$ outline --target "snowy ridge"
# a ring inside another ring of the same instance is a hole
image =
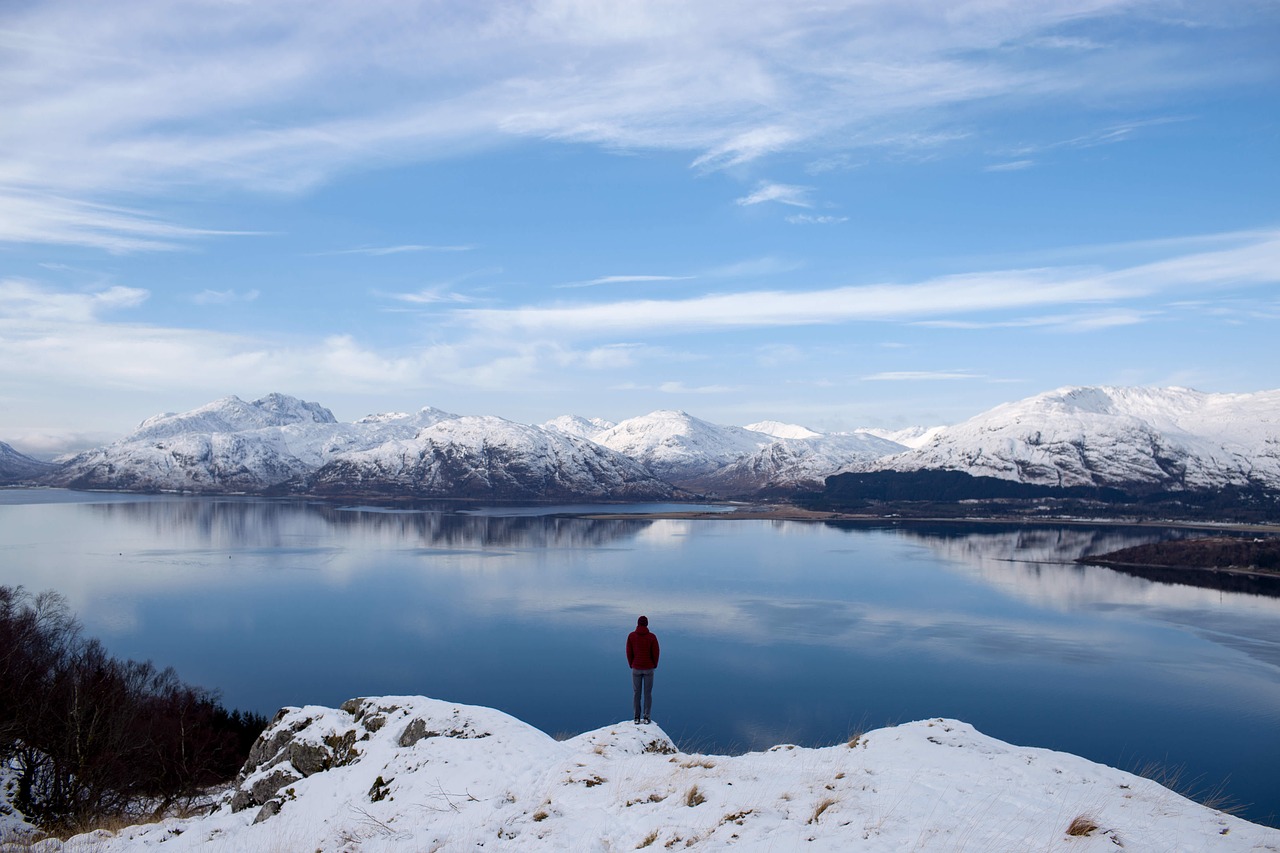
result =
[[[485,849],[528,851],[669,849],[766,851],[787,850],[948,853],[959,850],[1107,851],[1111,850],[1226,851],[1276,850],[1280,832],[1201,806],[1144,778],[1063,753],[1008,745],[955,720],[935,719],[871,731],[845,744],[815,749],[784,745],[739,756],[682,754],[658,726],[619,723],[559,741],[497,710],[418,697],[352,699],[336,709],[314,706],[284,709],[256,743],[234,788],[211,814],[43,842],[40,853],[124,853],[128,851],[239,851],[320,850],[401,851]],[[1083,816],[1094,825],[1085,835],[1068,835],[1068,826]]]
[[[768,420],[746,425],[745,429],[779,438],[794,439],[808,439],[820,437],[822,434],[800,425],[782,423],[778,421]]]
[[[571,415],[563,415],[541,424],[541,428],[566,435],[593,440],[600,434],[617,425],[613,422],[600,418],[587,418]]]
[[[1109,486],[1127,490],[1211,490],[1231,486],[1280,489],[1280,390],[1243,394],[1207,394],[1183,388],[1069,387],[1001,405],[956,426],[897,430],[867,429],[824,435],[794,424],[765,420],[746,428],[718,425],[679,411],[663,410],[617,423],[566,415],[533,427],[490,416],[460,416],[429,407],[410,413],[371,414],[353,423],[339,423],[327,408],[275,393],[249,403],[230,396],[189,412],[152,417],[121,441],[74,456],[42,478],[42,483],[83,488],[257,493],[315,490],[333,496],[347,488],[365,494],[546,500],[573,498],[628,500],[671,496],[673,487],[724,496],[777,495],[821,487],[827,477],[843,471],[955,471],[1045,486]],[[0,483],[7,477],[6,460],[16,460],[0,446]]]
[[[903,471],[943,469],[1049,486],[1141,486],[1177,490],[1256,485],[1280,489],[1280,390],[1243,394],[1207,394],[1183,388],[1068,387],[1000,406],[941,432],[916,450],[872,463],[869,469]]]
[[[773,440],[770,436],[738,427],[717,425],[677,410],[659,410],[643,416],[626,420],[595,437],[596,442],[638,461],[657,476],[679,485],[684,485],[771,444]]]
[[[817,435],[811,438],[778,440],[740,458],[709,474],[692,480],[691,484],[701,488],[728,494],[785,493],[799,489],[819,489],[827,477],[850,466],[906,451],[906,446],[865,434],[849,434]]]
[[[419,431],[412,439],[393,440],[369,449],[342,454],[321,466],[308,480],[308,489],[314,493],[363,491],[431,497],[483,498],[507,500],[559,500],[581,498],[621,500],[646,500],[671,497],[674,489],[628,458],[590,441],[490,416],[449,418]]]

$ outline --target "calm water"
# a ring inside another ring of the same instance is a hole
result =
[[[1179,533],[1101,527],[891,526],[877,529],[797,522],[575,519],[526,514],[395,511],[291,501],[152,498],[0,490],[0,583],[62,591],[82,621],[114,654],[174,666],[185,680],[221,689],[228,705],[269,713],[286,704],[336,704],[356,695],[416,693],[500,708],[552,734],[575,733],[630,717],[630,683],[622,645],[638,613],[647,613],[664,649],[655,689],[654,718],[687,749],[733,751],[787,742],[815,745],[843,741],[852,731],[928,717],[957,717],[1012,743],[1066,750],[1125,769],[1162,765],[1198,791],[1224,785],[1250,819],[1277,824],[1280,792],[1280,600],[1153,583],[1069,562],[1075,558]]]

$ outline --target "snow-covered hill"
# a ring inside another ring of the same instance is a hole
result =
[[[629,458],[585,439],[487,416],[446,419],[419,431],[413,438],[390,441],[373,448],[341,454],[322,465],[307,481],[308,491],[316,494],[363,492],[398,495],[509,500],[646,500],[670,498],[675,490]]]
[[[0,484],[8,484],[29,481],[49,473],[56,467],[50,463],[40,461],[21,453],[5,442],[0,441]]]
[[[1047,486],[1112,486],[1122,488],[1211,489],[1229,485],[1258,485],[1280,489],[1280,390],[1243,394],[1208,394],[1182,388],[1067,387],[1000,406],[944,430],[916,450],[873,462],[868,469],[896,471],[951,470]]]
[[[258,740],[235,787],[211,814],[41,842],[37,853],[121,853],[152,850],[252,853],[256,851],[424,851],[705,850],[780,851],[788,850],[947,853],[958,851],[1259,851],[1280,849],[1280,832],[1197,804],[1147,779],[1063,753],[1008,745],[955,720],[935,719],[872,731],[838,745],[816,749],[781,745],[764,752],[733,756],[680,753],[658,725],[613,724],[560,742],[497,710],[416,697],[353,699],[337,709],[314,706],[285,709]]]
[[[678,485],[685,485],[774,443],[772,436],[738,427],[717,425],[690,415],[682,411],[660,410],[647,415],[622,421],[614,427],[596,436],[594,441],[639,462],[659,477]]]
[[[819,437],[823,434],[800,425],[784,423],[772,420],[768,420],[746,425],[744,429],[765,434],[776,438],[797,439],[809,439]]]
[[[823,435],[814,433],[814,437],[776,440],[710,473],[689,480],[691,486],[730,495],[761,493],[785,494],[795,490],[820,488],[827,477],[852,465],[863,464],[907,450],[903,445],[862,433]]]
[[[588,418],[572,415],[563,415],[541,424],[541,428],[567,435],[594,440],[596,436],[614,427],[616,423],[600,418]]]

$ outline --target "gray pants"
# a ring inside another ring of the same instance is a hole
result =
[[[639,720],[642,716],[647,720],[650,716],[652,701],[652,692],[654,677],[654,669],[636,669],[632,668],[634,718]]]

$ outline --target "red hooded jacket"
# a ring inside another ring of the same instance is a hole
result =
[[[647,626],[639,625],[629,635],[626,642],[626,652],[628,663],[632,669],[655,669],[658,664],[660,650],[657,636],[650,632]]]

